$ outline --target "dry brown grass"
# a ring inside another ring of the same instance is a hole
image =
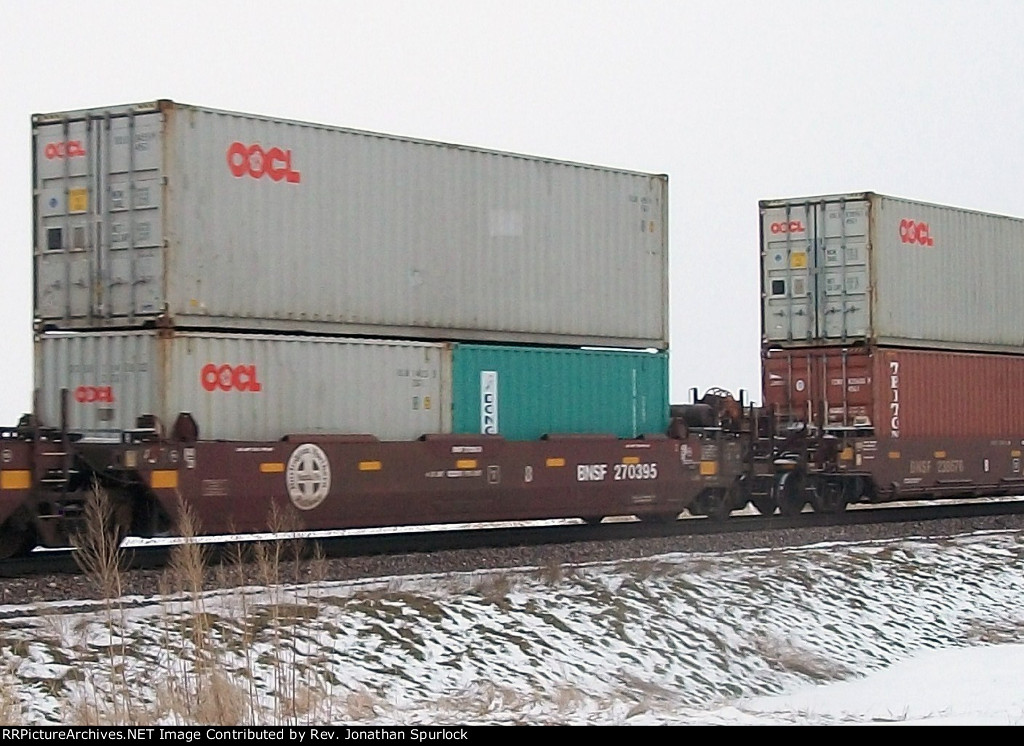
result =
[[[120,547],[123,528],[119,522],[120,515],[117,504],[100,484],[94,483],[85,501],[83,528],[73,538],[75,549],[75,561],[94,585],[104,604],[104,621],[109,642],[105,648],[107,671],[101,676],[97,671],[91,678],[91,699],[79,702],[74,709],[74,718],[77,725],[134,723],[134,700],[126,673],[125,614],[121,598],[123,585],[122,580],[125,567],[125,556]]]
[[[779,669],[793,672],[821,682],[839,680],[847,677],[852,673],[848,667],[837,661],[830,660],[810,650],[798,648],[788,642],[777,639],[764,638],[756,641],[756,647],[769,664]]]
[[[352,721],[359,721],[371,719],[377,714],[377,707],[380,701],[379,697],[364,689],[361,690],[349,692],[344,700],[345,718]]]
[[[573,712],[578,709],[585,702],[586,697],[577,687],[567,683],[558,687],[552,697],[552,700],[556,707],[559,713],[565,714]]]
[[[575,571],[571,567],[562,564],[558,559],[550,558],[546,564],[538,568],[536,572],[536,577],[542,582],[550,586],[558,586],[575,575]]]
[[[84,509],[84,528],[73,537],[75,549],[75,560],[86,576],[94,583],[101,598],[109,602],[120,597],[122,590],[122,578],[125,567],[125,555],[120,549],[121,531],[117,524],[117,510],[107,491],[98,484],[94,484],[86,499]]]
[[[975,621],[968,625],[966,633],[969,639],[986,644],[1016,644],[1024,640],[1024,618],[1014,620],[1005,620],[998,622],[983,622]]]
[[[18,698],[14,680],[10,676],[4,675],[0,680],[0,724],[5,725],[18,725],[22,723],[23,719],[20,700]]]
[[[251,681],[245,682],[227,672],[227,641],[217,639],[214,633],[216,618],[207,608],[204,594],[208,567],[208,552],[197,540],[202,528],[193,510],[179,497],[177,530],[182,542],[174,547],[162,584],[162,594],[168,598],[185,598],[188,602],[172,615],[173,605],[165,603],[164,633],[167,668],[156,709],[179,722],[218,725],[238,725],[255,722],[257,715],[257,693]],[[173,654],[172,642],[181,645],[178,654]],[[245,592],[239,592],[238,597],[245,604]]]
[[[214,669],[204,673],[199,683],[197,694],[197,708],[190,713],[197,723],[223,726],[242,725],[251,720],[254,704],[245,688],[222,671]]]
[[[481,576],[475,581],[474,589],[484,600],[501,606],[506,603],[509,595],[515,586],[515,581],[509,573],[492,571]]]
[[[125,562],[113,528],[117,512],[107,494],[97,487],[87,501],[85,527],[76,540],[79,564],[102,598],[108,644],[81,643],[76,649],[83,694],[67,700],[61,709],[65,723],[80,725],[148,725],[156,723],[231,725],[260,724],[315,724],[335,720],[335,710],[346,709],[372,718],[373,706],[370,699],[355,694],[339,700],[332,677],[323,675],[331,663],[328,651],[314,656],[300,647],[300,640],[315,640],[320,600],[319,584],[327,577],[328,565],[321,548],[314,545],[312,559],[304,560],[305,546],[298,540],[285,539],[253,546],[254,564],[247,562],[241,547],[218,573],[225,586],[236,585],[236,602],[225,619],[212,612],[205,586],[210,575],[207,552],[196,540],[201,531],[193,510],[181,500],[179,504],[178,532],[184,541],[172,550],[168,567],[160,582],[163,612],[155,623],[159,625],[160,657],[152,667],[141,666],[133,654],[122,594]],[[0,676],[0,722],[18,724],[23,717],[15,689]],[[275,509],[268,522],[273,532],[298,530],[296,516]],[[268,697],[250,673],[262,665],[276,688]],[[249,578],[255,578],[264,588],[254,597]],[[297,582],[295,589],[285,589],[284,582]],[[268,651],[257,656],[263,642]]]
[[[194,602],[198,600],[203,591],[206,574],[207,560],[207,553],[204,547],[196,541],[201,527],[193,509],[178,496],[178,534],[183,539],[182,543],[175,545],[171,551],[167,574],[171,586],[187,593]]]

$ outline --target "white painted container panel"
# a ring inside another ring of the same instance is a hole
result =
[[[866,342],[887,345],[1024,353],[1024,292],[1024,220],[867,193],[861,193],[761,202],[762,267],[762,332],[764,345],[785,347]]]
[[[665,348],[667,344],[667,177],[159,102],[140,106],[36,116],[36,312],[43,322],[57,328],[132,326],[166,313],[177,326],[516,342]],[[79,226],[100,225],[79,235]]]
[[[69,389],[69,428],[92,437],[117,437],[122,430],[134,428],[138,414],[154,413],[169,431],[180,411],[192,413],[202,439],[275,440],[288,433],[311,432],[372,434],[384,440],[406,440],[450,430],[450,352],[442,344],[269,335],[187,332],[130,331],[126,332],[53,332],[36,337],[36,386],[40,391],[41,421],[54,427],[60,424],[60,389]]]

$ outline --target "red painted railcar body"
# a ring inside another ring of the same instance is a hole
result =
[[[272,507],[293,509],[302,527],[308,530],[579,517],[590,519],[623,514],[673,516],[685,510],[702,485],[699,441],[687,444],[669,438],[626,440],[597,437],[579,437],[532,441],[508,441],[494,436],[438,436],[410,442],[386,442],[356,437],[292,436],[275,443],[201,442],[190,445],[140,443],[120,451],[118,468],[141,474],[169,515],[175,515],[179,495],[186,496],[207,533],[265,530]]]

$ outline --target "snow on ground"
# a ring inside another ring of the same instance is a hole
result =
[[[771,722],[880,723],[947,725],[1024,725],[1024,683],[1020,680],[1024,666],[1024,645],[1018,644],[927,651],[862,678],[820,686],[811,686],[783,696],[757,698],[745,701],[742,706],[745,713]]]
[[[29,723],[90,722],[209,722],[402,724],[513,723],[634,724],[861,723],[909,722],[1009,724],[1024,722],[1024,687],[1015,683],[1024,662],[1024,536],[1008,533],[713,554],[674,554],[622,562],[256,588],[124,600],[110,607],[91,603],[0,607],[0,717]]]

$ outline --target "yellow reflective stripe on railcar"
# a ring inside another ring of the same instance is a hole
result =
[[[29,489],[32,484],[32,476],[30,470],[4,470],[0,472],[0,489],[5,490],[16,490]]]
[[[153,470],[150,475],[150,486],[154,489],[176,489],[178,486],[178,472],[175,470]]]

